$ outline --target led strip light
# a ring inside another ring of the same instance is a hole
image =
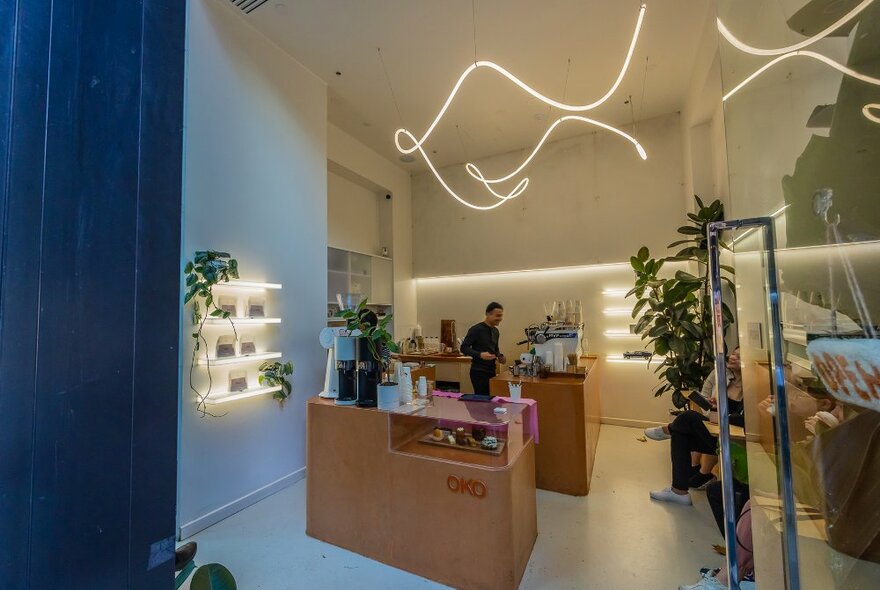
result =
[[[781,48],[771,49],[756,48],[741,41],[726,27],[721,19],[717,19],[717,29],[726,40],[739,50],[752,55],[761,56],[778,56],[754,72],[724,96],[722,101],[726,101],[738,91],[768,69],[786,59],[797,56],[809,57],[820,61],[844,74],[859,80],[873,85],[880,86],[880,79],[859,73],[843,65],[824,55],[811,51],[801,51],[802,48],[807,47],[823,39],[836,30],[853,19],[875,1],[873,0],[864,0],[849,12],[825,29],[801,42]],[[870,121],[880,123],[880,118],[872,113],[872,109],[880,109],[880,104],[872,103],[864,105],[861,113]]]
[[[801,56],[808,57],[815,59],[824,63],[844,74],[867,83],[880,86],[880,79],[869,76],[858,72],[831,59],[824,55],[811,51],[796,51],[779,56],[769,62],[754,72],[724,96],[723,101],[727,100],[737,92],[757,77],[767,70],[780,62],[792,57]]]
[[[614,127],[590,118],[574,115],[559,117],[547,130],[544,135],[527,158],[516,169],[505,176],[493,179],[487,179],[476,165],[470,162],[466,164],[466,168],[469,174],[474,178],[482,182],[489,190],[493,192],[490,185],[508,180],[520,173],[530,162],[536,155],[554,129],[563,122],[573,120],[583,122],[594,125],[612,132],[624,138],[633,144],[642,160],[647,160],[647,155],[644,149],[638,141],[628,134]]]
[[[535,98],[553,107],[570,112],[582,112],[594,109],[606,102],[618,88],[629,66],[638,39],[645,15],[646,5],[641,4],[633,36],[621,69],[616,80],[604,95],[594,102],[582,105],[573,105],[560,102],[550,98],[531,87],[506,69],[492,61],[480,60],[469,66],[461,75],[438,113],[421,138],[416,138],[414,134],[402,127],[395,132],[394,142],[399,152],[405,155],[410,154],[418,150],[434,175],[446,191],[462,204],[477,210],[491,210],[520,195],[528,187],[529,178],[522,179],[508,194],[500,194],[488,185],[502,181],[497,179],[489,180],[485,179],[476,167],[469,163],[467,168],[469,173],[483,183],[498,202],[487,206],[474,205],[456,193],[441,176],[428,156],[422,146],[444,116],[465,80],[478,68],[488,68],[502,75]],[[576,119],[602,127],[620,135],[633,143],[642,158],[647,158],[644,150],[635,139],[621,131],[603,123],[582,117],[563,117],[556,121],[548,130],[528,159],[516,171],[520,171],[534,156],[552,131],[562,120]],[[401,145],[401,135],[406,136],[412,145],[406,148]],[[504,178],[509,180],[516,172]]]
[[[873,0],[865,0],[837,21],[819,33],[801,42],[785,47],[774,49],[763,49],[751,46],[741,41],[734,36],[724,24],[721,19],[717,19],[717,27],[722,36],[735,47],[742,51],[753,55],[768,56],[784,54],[804,48],[826,37],[837,29],[851,20],[875,1]]]

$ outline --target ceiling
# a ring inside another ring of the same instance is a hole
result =
[[[253,25],[328,84],[330,121],[397,164],[413,172],[426,169],[420,157],[410,164],[401,163],[393,139],[395,130],[403,125],[420,137],[436,115],[459,76],[474,61],[476,37],[476,58],[495,61],[544,94],[571,103],[588,103],[603,95],[616,78],[632,36],[640,3],[634,0],[476,0],[476,35],[473,26],[471,0],[272,0],[246,17]],[[625,127],[636,121],[680,110],[689,84],[704,19],[712,4],[703,0],[647,0],[647,14],[632,63],[618,91],[602,106],[583,115]],[[425,145],[437,167],[532,147],[558,115],[493,71],[480,68],[467,79],[453,104]],[[554,132],[552,140],[588,132],[583,123],[567,122]],[[377,47],[381,50],[391,87],[385,75]],[[392,87],[399,106],[399,114],[391,94]]]

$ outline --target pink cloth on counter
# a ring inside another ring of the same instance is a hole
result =
[[[536,400],[525,398],[514,400],[508,397],[504,397],[496,396],[491,399],[489,403],[510,403],[523,404],[528,406],[526,413],[528,416],[530,431],[536,444],[539,443],[538,414],[538,409]],[[458,392],[449,392],[438,390],[434,390],[433,395],[437,397],[443,397],[456,399],[460,398],[463,394]],[[477,403],[487,403],[485,402],[474,402]]]

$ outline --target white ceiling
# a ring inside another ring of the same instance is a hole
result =
[[[392,137],[402,123],[418,137],[425,131],[463,70],[475,60],[471,0],[270,0],[247,17],[258,29],[329,84],[329,120],[386,157],[412,171],[425,169],[420,157],[412,164],[401,164]],[[617,76],[633,32],[640,2],[631,0],[476,0],[476,58],[495,61],[549,97],[562,98],[568,59],[572,60],[564,99],[571,103],[586,103],[603,95]],[[679,111],[689,84],[703,22],[711,3],[701,0],[647,0],[646,18],[632,64],[618,91],[602,106],[586,115],[613,124],[627,126],[633,121]],[[436,165],[442,166],[533,146],[550,124],[548,106],[530,97],[496,73],[481,68],[469,77],[447,114],[426,144]],[[560,126],[551,140],[581,134],[589,130],[575,121]],[[398,116],[376,48],[380,47],[401,112]],[[632,95],[633,109],[625,101]]]

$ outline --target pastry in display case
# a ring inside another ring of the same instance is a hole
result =
[[[426,458],[491,468],[505,468],[513,462],[532,437],[529,421],[525,415],[526,405],[513,403],[499,403],[488,401],[464,401],[460,399],[437,397],[432,405],[426,407],[402,406],[399,410],[388,412],[391,451]]]

